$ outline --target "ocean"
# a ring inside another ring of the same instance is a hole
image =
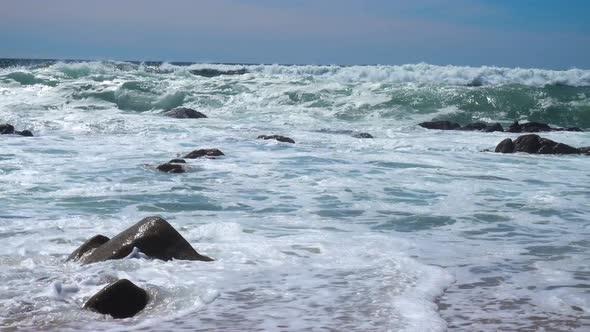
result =
[[[416,125],[422,121],[447,120],[459,123],[537,121],[560,127],[581,127],[586,132],[549,132],[541,136],[574,146],[590,146],[590,71],[444,66],[421,64],[394,66],[301,66],[150,63],[103,61],[0,60],[0,123],[10,123],[18,130],[31,130],[35,136],[0,135],[0,329],[4,331],[111,331],[115,330],[170,331],[584,331],[590,330],[590,156],[506,154],[485,152],[507,137],[516,138],[519,134],[428,130]],[[214,258],[215,262],[170,261],[126,259],[83,265],[64,259],[87,239],[99,233],[111,237],[145,217],[154,215],[164,217],[201,253]],[[134,318],[119,320],[82,309],[84,302],[113,279],[126,278],[149,291],[151,302]],[[155,166],[200,148],[218,148],[226,154],[223,158],[188,160],[186,174],[160,173]],[[207,114],[207,119],[175,119],[162,116],[162,110],[185,106]],[[246,70],[245,74],[202,77],[190,71],[202,69]],[[260,135],[288,135],[296,144],[255,139]],[[374,138],[356,138],[350,133],[369,132]]]

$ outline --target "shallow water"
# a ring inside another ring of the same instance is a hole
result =
[[[200,68],[236,69],[242,66],[146,64],[107,62],[61,63],[10,65],[0,69],[0,120],[34,132],[35,138],[1,135],[0,172],[0,326],[7,330],[234,330],[475,331],[517,330],[586,331],[590,325],[590,247],[589,234],[590,158],[582,156],[501,155],[481,151],[517,134],[428,131],[414,124],[433,118],[462,122],[528,120],[590,129],[590,71],[554,71],[494,68],[442,67],[426,65],[346,67],[294,66],[246,66],[250,74],[209,78],[194,76],[188,70]],[[167,262],[132,259],[81,266],[63,260],[87,238],[99,233],[111,236],[149,215],[160,215],[172,223],[199,252],[215,258],[215,263]],[[87,298],[115,278],[125,277],[150,291],[153,301],[142,313],[132,319],[116,320],[80,309]],[[214,160],[190,160],[186,175],[158,174],[154,166],[198,148],[220,148],[227,156]],[[190,106],[208,115],[209,119],[183,120],[162,117],[161,110],[179,106]],[[589,133],[557,132],[542,135],[575,146],[590,146]],[[296,145],[254,139],[261,134],[283,134],[296,140]],[[343,133],[347,130],[372,133],[375,139],[357,139]]]

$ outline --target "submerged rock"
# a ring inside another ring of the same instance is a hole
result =
[[[157,170],[162,172],[169,173],[184,173],[186,172],[185,168],[181,165],[176,163],[167,163],[157,166]]]
[[[200,150],[195,150],[191,152],[184,156],[182,157],[184,158],[191,159],[195,159],[204,157],[209,158],[215,158],[220,156],[224,156],[224,153],[217,149],[198,149]]]
[[[457,130],[461,128],[459,124],[447,121],[433,121],[429,122],[423,122],[418,125],[420,126],[427,129],[450,130]]]
[[[147,217],[117,235],[108,241],[88,253],[81,256],[79,260],[82,264],[86,264],[104,261],[114,259],[120,259],[129,256],[135,248],[149,257],[167,261],[173,259],[186,260],[213,261],[209,257],[199,254],[167,221],[159,217]]]
[[[149,300],[149,295],[145,290],[137,286],[127,279],[121,279],[105,287],[87,301],[83,307],[96,312],[110,315],[114,318],[127,318],[132,317],[145,308]]]
[[[475,122],[477,123],[472,123],[464,126],[460,128],[461,130],[470,131],[474,131],[493,132],[497,132],[495,131],[503,132],[504,130],[500,123],[495,123],[491,124],[479,122]]]
[[[247,73],[247,70],[243,68],[242,69],[232,70],[222,70],[214,69],[208,68],[210,69],[202,69],[190,70],[191,73],[195,75],[211,78],[214,77],[226,75],[242,75]]]
[[[84,256],[90,254],[97,248],[110,240],[109,238],[103,235],[96,235],[85,242],[68,257],[67,261],[75,260],[76,261],[80,260]]]
[[[275,140],[281,142],[289,143],[294,144],[295,142],[294,140],[288,137],[279,135],[261,135],[257,137],[257,139],[270,140]]]
[[[171,160],[167,163],[186,163],[186,161],[184,159],[176,158]]]
[[[189,108],[179,107],[181,108],[176,108],[168,110],[164,112],[164,115],[168,117],[176,118],[180,119],[181,118],[190,118],[195,119],[202,118],[206,118],[208,117],[204,114],[193,109]]]
[[[508,153],[521,152],[536,154],[580,154],[584,152],[578,149],[565,144],[556,142],[546,138],[543,138],[535,134],[529,134],[527,135],[519,136],[516,140],[506,139],[499,143],[494,152]]]
[[[362,133],[354,133],[353,132],[352,137],[357,138],[374,138],[371,134],[367,133],[360,132]]]

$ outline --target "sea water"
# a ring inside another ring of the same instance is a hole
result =
[[[11,123],[19,130],[30,129],[36,137],[0,135],[0,330],[21,330],[316,331],[587,331],[590,327],[590,157],[484,153],[502,140],[519,134],[427,130],[415,124],[429,120],[501,122],[505,127],[515,120],[545,122],[554,126],[590,128],[590,71],[459,67],[421,64],[398,66],[345,66],[220,65],[112,62],[3,61],[0,71],[0,123]],[[215,258],[214,263],[126,259],[80,266],[64,259],[86,239],[97,234],[113,236],[148,215],[163,216],[201,253]],[[134,318],[119,320],[81,309],[85,300],[113,280],[127,278],[150,292],[149,305]],[[199,148],[220,148],[226,155],[218,159],[189,160],[186,174],[166,174],[155,171],[157,165]],[[542,136],[574,146],[590,146],[590,132],[551,132]],[[207,119],[171,119],[160,114],[164,109],[186,106],[207,114]],[[191,70],[206,68],[221,70],[247,69],[247,74],[207,78],[191,74]],[[255,139],[264,133],[293,137],[295,144]],[[374,139],[356,139],[345,131],[371,133]]]

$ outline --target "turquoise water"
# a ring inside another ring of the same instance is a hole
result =
[[[590,72],[418,65],[354,67],[251,65],[246,75],[206,78],[192,75],[191,68],[239,69],[245,66],[185,64],[142,64],[115,62],[37,62],[17,65],[8,62],[0,71],[0,122],[33,131],[36,137],[0,136],[0,239],[0,325],[8,330],[64,330],[163,329],[242,330],[467,331],[586,330],[590,322],[589,218],[590,158],[583,156],[504,155],[480,152],[515,134],[429,131],[415,125],[434,118],[459,122],[496,121],[508,126],[513,120],[541,121],[560,127],[575,126],[590,130]],[[111,236],[148,215],[159,215],[170,221],[199,252],[215,258],[215,263],[167,262],[132,259],[80,266],[62,261],[87,238],[99,233]],[[115,320],[81,310],[84,301],[113,278],[126,278],[148,289],[154,300],[146,310],[130,320]],[[189,160],[187,173],[174,175],[155,172],[156,165],[199,148],[220,148],[226,156],[218,160]],[[196,120],[163,118],[161,110],[179,106],[191,107],[210,116]],[[575,146],[590,146],[590,133],[554,132],[543,136]],[[296,145],[254,139],[260,134],[281,134],[295,139]],[[342,133],[347,130],[372,133],[375,139],[357,139]]]

